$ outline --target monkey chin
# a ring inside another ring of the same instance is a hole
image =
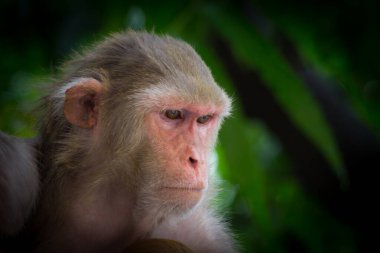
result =
[[[196,206],[201,200],[203,196],[204,192],[204,188],[196,188],[176,187],[161,187],[160,192],[161,196],[164,196],[166,205],[171,207],[173,213],[180,215],[184,215],[185,214]]]

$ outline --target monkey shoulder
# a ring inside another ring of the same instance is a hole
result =
[[[39,183],[39,178],[37,166],[35,159],[35,150],[33,146],[33,141],[19,138],[8,135],[4,133],[0,132],[0,235],[9,235],[16,234],[23,226],[33,208],[38,195]]]

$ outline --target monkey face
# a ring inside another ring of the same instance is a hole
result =
[[[166,203],[170,202],[188,208],[192,207],[198,203],[207,189],[208,183],[209,158],[214,145],[216,132],[218,131],[219,119],[219,112],[215,106],[205,105],[190,105],[189,104],[172,104],[153,110],[146,115],[145,122],[148,142],[155,157],[155,164],[151,164],[152,180],[156,181],[153,188],[154,192]]]

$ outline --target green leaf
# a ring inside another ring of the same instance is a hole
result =
[[[264,38],[247,22],[242,18],[229,12],[228,14],[215,7],[215,8],[206,9],[208,18],[209,16],[215,28],[229,43],[235,56],[242,62],[259,73],[264,82],[271,90],[273,94],[295,124],[312,142],[320,150],[344,184],[345,176],[341,155],[337,147],[336,142],[327,122],[318,104],[299,78],[294,72],[271,41]]]

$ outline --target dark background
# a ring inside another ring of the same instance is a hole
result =
[[[379,210],[375,206],[378,180],[375,173],[379,169],[380,145],[380,70],[379,57],[380,33],[379,2],[375,0],[355,1],[274,1],[114,1],[52,1],[0,0],[0,130],[24,137],[34,136],[36,119],[34,109],[43,92],[40,87],[56,73],[58,66],[74,52],[114,32],[130,28],[166,33],[183,39],[193,45],[210,67],[217,81],[234,99],[234,115],[225,122],[217,149],[218,172],[225,181],[225,188],[220,199],[244,252],[370,252],[377,244],[378,218]]]

